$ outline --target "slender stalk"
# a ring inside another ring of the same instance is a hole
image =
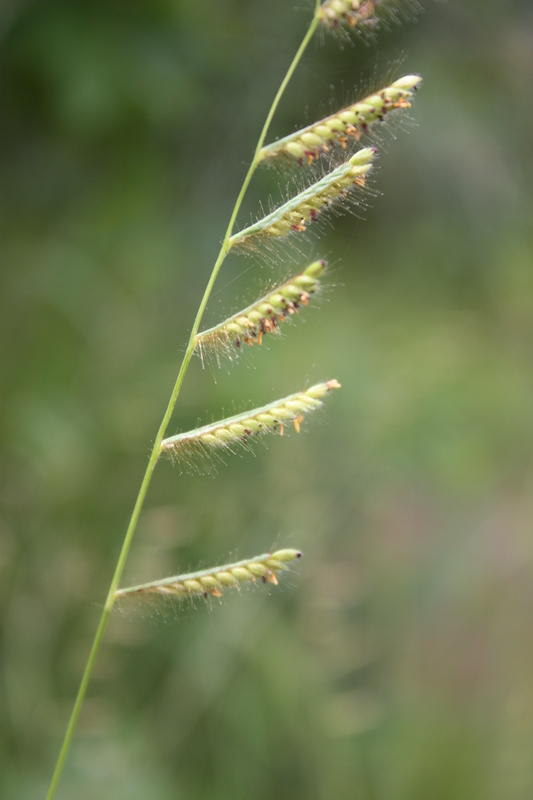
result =
[[[193,324],[188,343],[168,405],[154,442],[149,460],[134,507],[122,546],[104,607],[82,678],[46,798],[52,800],[55,795],[80,711],[111,610],[115,601],[117,588],[125,565],[131,543],[160,451],[160,446],[169,423],[188,367],[196,346],[196,336],[217,275],[230,247],[229,240],[245,194],[255,171],[260,161],[260,152],[265,140],[270,124],[285,90],[297,66],[319,23],[318,14],[320,0],[316,0],[314,15],[306,34],[280,86],[271,106],[260,135],[253,158],[238,196],[214,266]]]

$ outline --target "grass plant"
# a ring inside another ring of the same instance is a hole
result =
[[[156,436],[128,526],[47,795],[47,800],[54,797],[109,616],[117,601],[133,596],[177,598],[221,596],[222,590],[257,580],[277,584],[277,577],[302,553],[293,549],[284,549],[235,563],[130,587],[118,588],[156,463],[163,454],[192,465],[217,451],[227,453],[250,445],[252,440],[269,432],[283,434],[285,425],[291,422],[297,433],[306,414],[321,406],[325,396],[341,385],[334,378],[269,404],[169,438],[164,438],[193,354],[214,351],[218,362],[221,354],[238,351],[242,344],[261,343],[264,334],[276,332],[283,321],[297,312],[318,290],[326,262],[321,259],[315,261],[247,307],[212,328],[199,332],[201,321],[218,274],[230,250],[251,247],[254,253],[270,241],[301,236],[314,221],[331,211],[360,204],[356,192],[365,188],[367,175],[372,167],[376,150],[371,146],[351,152],[362,136],[391,113],[409,107],[413,93],[420,83],[419,76],[409,75],[335,114],[270,144],[265,143],[270,124],[287,86],[311,39],[320,27],[334,29],[345,24],[350,28],[377,29],[383,19],[396,19],[402,6],[377,0],[329,0],[322,4],[316,0],[311,22],[270,107],[251,162],[234,206],[214,265],[196,315],[173,389]],[[237,216],[253,175],[262,162],[272,164],[278,154],[297,160],[302,172],[309,169],[306,187],[251,225],[235,233]],[[320,178],[309,168],[324,155],[329,159]]]

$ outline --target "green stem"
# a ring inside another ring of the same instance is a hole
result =
[[[187,348],[166,410],[156,437],[123,543],[102,614],[85,668],[49,788],[46,800],[54,798],[93,668],[110,613],[116,598],[116,592],[125,564],[131,543],[160,451],[160,446],[170,420],[188,367],[196,346],[196,335],[219,270],[230,248],[230,237],[246,191],[260,160],[260,153],[271,122],[285,89],[318,25],[317,11],[321,0],[316,0],[314,17],[304,38],[283,80],[271,106],[259,138],[255,153],[234,206],[222,244],[198,310],[190,335]]]

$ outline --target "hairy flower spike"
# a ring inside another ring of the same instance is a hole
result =
[[[258,578],[264,583],[278,584],[276,574],[288,569],[287,564],[302,557],[301,551],[293,549],[284,549],[271,553],[267,553],[254,558],[193,573],[170,577],[162,580],[122,589],[116,592],[116,597],[121,598],[129,596],[144,596],[148,595],[181,598],[200,596],[206,598],[210,596],[221,597],[224,588],[239,588],[241,584],[248,582],[255,582]]]
[[[318,17],[322,22],[331,24],[335,26],[341,21],[347,22],[350,26],[354,27],[363,25],[370,26],[375,25],[376,17],[376,4],[380,0],[327,0],[320,7],[318,11]]]
[[[239,446],[247,447],[252,439],[268,433],[278,432],[283,435],[285,423],[293,422],[297,433],[305,414],[322,406],[322,400],[332,389],[341,388],[337,380],[330,380],[262,407],[233,416],[200,428],[165,439],[161,444],[161,451],[181,461],[188,462],[197,455],[201,456],[218,449],[233,451]]]
[[[293,232],[305,231],[308,224],[317,219],[320,212],[346,197],[355,186],[364,187],[366,175],[372,167],[372,161],[376,151],[372,148],[366,148],[359,151],[346,162],[257,222],[231,237],[229,241],[230,245],[246,243],[249,238],[259,236],[272,238],[284,237]]]
[[[419,75],[407,75],[397,80],[389,86],[382,89],[328,117],[264,147],[261,151],[261,158],[264,159],[285,155],[296,158],[301,166],[305,161],[309,164],[323,154],[329,153],[332,146],[339,144],[345,149],[350,137],[358,141],[374,122],[384,120],[386,115],[392,110],[410,108],[410,100],[422,81]]]
[[[324,259],[312,263],[305,270],[274,289],[253,304],[216,326],[199,333],[196,338],[196,346],[203,360],[204,351],[215,353],[219,362],[221,353],[230,355],[233,348],[240,348],[243,342],[248,345],[261,344],[263,335],[271,333],[278,333],[281,323],[298,312],[300,306],[306,306],[311,296],[320,289],[320,278],[326,267]]]
[[[400,22],[402,17],[408,15],[412,12],[421,10],[417,0],[325,0],[318,10],[318,17],[321,22],[334,28],[343,23],[360,32],[377,30],[382,22]]]

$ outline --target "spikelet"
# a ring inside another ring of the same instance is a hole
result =
[[[374,148],[366,148],[359,151],[346,162],[257,222],[234,235],[229,240],[230,246],[237,244],[244,244],[259,237],[275,238],[284,237],[291,233],[305,231],[308,225],[319,217],[321,211],[343,200],[355,186],[364,187],[366,175],[372,167],[372,160],[376,152]]]
[[[323,154],[329,153],[332,146],[339,144],[345,149],[350,137],[358,141],[374,122],[383,121],[389,112],[398,109],[405,109],[411,106],[410,100],[422,80],[419,75],[408,75],[394,81],[391,85],[371,94],[363,99],[320,121],[295,132],[262,148],[260,155],[262,159],[269,159],[280,155],[284,155],[296,158],[301,166],[305,161],[309,164]]]
[[[289,396],[265,406],[168,438],[162,441],[160,452],[187,464],[193,463],[195,457],[208,456],[211,451],[222,450],[234,452],[239,446],[247,448],[252,440],[265,434],[278,432],[283,435],[285,424],[292,421],[298,433],[305,414],[322,406],[322,399],[333,389],[340,388],[340,384],[335,379],[325,383],[318,384],[306,390]]]
[[[227,355],[231,359],[234,348],[240,348],[243,343],[250,345],[262,343],[263,335],[271,333],[278,333],[280,325],[290,316],[296,315],[300,306],[306,306],[311,296],[320,289],[320,278],[326,267],[325,260],[318,260],[309,265],[305,270],[274,289],[250,306],[217,325],[196,335],[196,347],[203,361],[204,352],[214,353],[220,366],[220,355]]]
[[[373,32],[378,29],[381,24],[398,23],[403,19],[410,18],[415,13],[421,10],[420,4],[415,0],[326,0],[318,9],[318,17],[321,23],[334,29],[345,23],[351,28],[359,33]]]
[[[260,579],[264,583],[270,582],[274,585],[278,585],[276,574],[289,569],[286,564],[302,557],[302,553],[294,549],[284,549],[260,555],[253,558],[201,571],[172,577],[153,582],[118,590],[115,595],[118,599],[130,596],[154,596],[176,598],[220,596],[225,588],[239,588],[242,584]]]

